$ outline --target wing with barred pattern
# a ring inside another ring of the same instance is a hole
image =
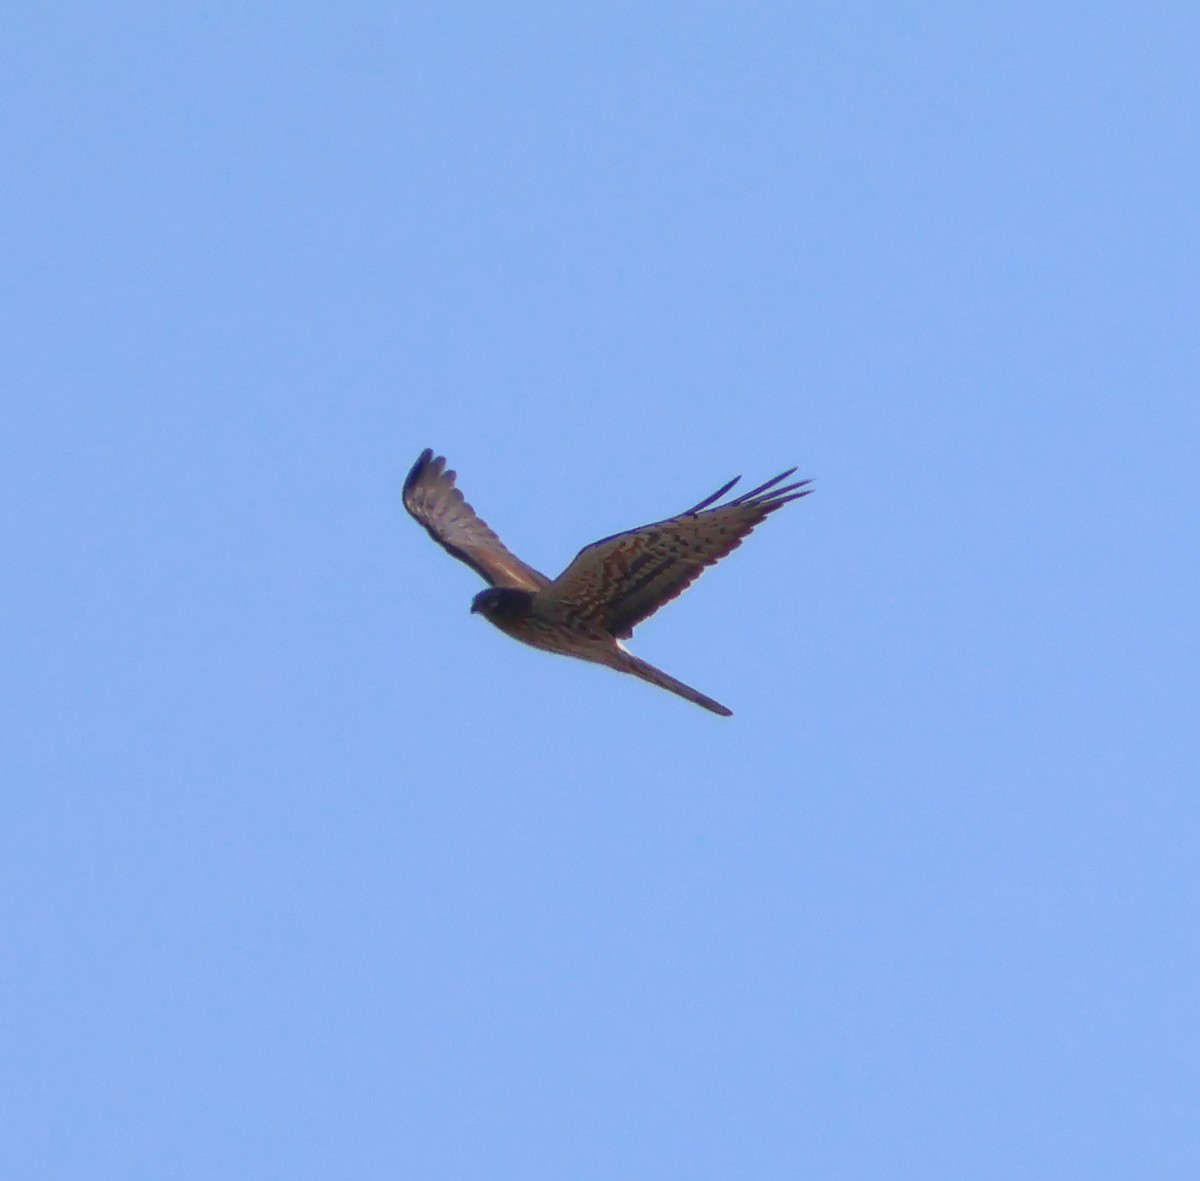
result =
[[[794,467],[726,504],[709,507],[734,486],[738,478],[676,517],[604,538],[582,549],[566,569],[539,593],[545,597],[574,603],[583,615],[619,639],[630,637],[634,627],[681,593],[707,568],[736,548],[747,535],[771,513],[791,501],[808,494],[807,480],[781,485],[795,471]]]
[[[493,586],[518,588],[536,592],[549,583],[549,579],[510,552],[485,522],[476,514],[455,485],[455,471],[445,469],[446,460],[426,448],[416,461],[403,486],[403,502],[408,511],[447,552],[471,567]]]

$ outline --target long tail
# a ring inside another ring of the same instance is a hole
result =
[[[723,716],[732,716],[732,711],[718,702],[676,679],[645,661],[623,650],[620,670],[636,676],[652,684],[667,690],[716,714]]]

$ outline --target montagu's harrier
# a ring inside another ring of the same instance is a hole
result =
[[[403,498],[406,509],[446,551],[475,569],[491,586],[475,596],[471,608],[513,638],[538,648],[591,661],[639,677],[718,714],[729,717],[731,710],[628,652],[620,642],[630,636],[634,627],[684,590],[706,569],[734,549],[761,521],[784,504],[808,494],[808,480],[782,484],[796,469],[791,469],[736,498],[710,508],[737,483],[737,478],[676,517],[604,538],[585,547],[553,581],[512,554],[455,488],[455,473],[445,467],[446,460],[425,449],[404,481]]]

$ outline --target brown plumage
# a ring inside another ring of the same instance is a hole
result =
[[[789,470],[734,499],[710,508],[737,483],[737,478],[676,517],[604,538],[583,548],[558,578],[551,580],[513,555],[467,503],[455,484],[455,473],[445,469],[445,460],[426,448],[405,480],[403,498],[406,509],[444,549],[476,570],[492,586],[476,595],[471,608],[514,638],[538,648],[595,662],[644,679],[718,714],[729,717],[731,710],[626,651],[618,641],[630,637],[635,626],[685,590],[703,571],[734,549],[769,513],[809,493],[808,480],[782,484],[796,469]]]

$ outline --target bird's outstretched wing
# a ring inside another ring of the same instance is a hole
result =
[[[446,460],[426,448],[409,473],[403,488],[403,502],[410,515],[422,525],[433,538],[451,554],[468,565],[494,586],[520,588],[535,592],[549,583],[548,578],[512,554],[483,520],[476,514],[455,485],[455,471],[445,469]]]
[[[581,614],[618,638],[628,638],[635,626],[685,590],[703,571],[733,550],[766,516],[788,502],[808,494],[807,480],[780,485],[793,472],[793,468],[725,504],[709,508],[735,485],[740,476],[677,517],[601,539],[580,551],[563,573],[543,590],[544,596],[577,604]]]

